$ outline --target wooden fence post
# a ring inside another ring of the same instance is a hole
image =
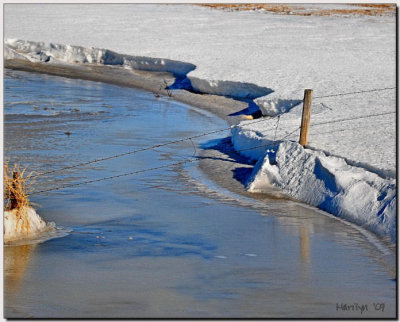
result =
[[[311,89],[307,89],[304,91],[303,108],[301,125],[300,138],[299,143],[304,147],[308,142],[308,137],[309,127],[311,112],[312,94],[313,90]]]
[[[10,210],[15,209],[17,206],[17,200],[15,195],[13,191],[11,191],[10,200],[11,202],[10,206]],[[15,190],[17,188],[16,183],[18,176],[18,172],[13,172],[13,180],[12,185]]]

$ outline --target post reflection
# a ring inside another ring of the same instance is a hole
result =
[[[301,262],[304,264],[309,264],[310,262],[310,253],[309,238],[309,234],[307,226],[305,224],[301,226],[300,231],[300,254]]]

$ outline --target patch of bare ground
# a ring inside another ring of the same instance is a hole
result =
[[[351,4],[341,5],[341,8],[335,9],[334,8],[324,9],[323,6],[305,7],[300,5],[280,4],[199,4],[202,6],[208,7],[215,9],[234,11],[251,11],[270,12],[275,14],[286,15],[313,16],[332,16],[330,15],[345,16],[351,15],[360,16],[373,16],[394,15],[396,11],[396,4]],[[344,9],[343,6],[349,7]]]

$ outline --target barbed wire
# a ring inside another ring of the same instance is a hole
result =
[[[285,139],[293,134],[301,128],[301,126],[298,126],[295,130],[286,135],[279,140],[281,141]]]
[[[259,120],[242,124],[233,125],[229,127],[215,130],[180,139],[166,142],[150,146],[105,157],[91,160],[44,172],[39,173],[33,176],[32,179],[42,176],[75,168],[91,164],[105,161],[150,150],[153,150],[157,148],[179,143],[186,141],[190,141],[194,148],[194,154],[191,159],[177,162],[170,164],[126,173],[97,179],[84,181],[79,183],[69,184],[54,188],[39,191],[31,193],[30,195],[38,194],[73,187],[122,177],[156,170],[164,168],[193,162],[198,160],[196,148],[193,139],[202,137],[234,129],[235,128],[243,128],[250,125],[278,118],[275,128],[274,140],[273,141],[275,144],[278,127],[279,127],[280,115],[272,117],[264,118]],[[386,112],[384,113],[379,113],[335,120],[310,124],[310,127],[342,122],[391,114],[395,114],[397,112]],[[384,88],[368,90],[334,94],[319,96],[315,96],[314,99],[316,99],[349,95],[396,89],[396,87],[388,87]],[[259,146],[233,151],[238,152],[260,148],[271,144],[265,144]],[[281,141],[288,137],[300,129],[300,126],[293,131],[287,134],[277,141]]]
[[[75,168],[79,167],[109,160],[153,149],[165,146],[179,143],[184,141],[206,136],[233,129],[237,127],[242,127],[253,124],[266,121],[274,118],[278,117],[276,132],[279,124],[280,115],[277,116],[271,117],[260,120],[255,121],[242,125],[239,124],[231,126],[228,128],[219,129],[184,138],[177,140],[170,141],[147,147],[135,150],[113,155],[106,157],[95,159],[72,165],[61,168],[39,173],[33,176],[32,178],[36,178],[42,176]],[[344,93],[333,94],[321,96],[315,96],[314,99],[347,95],[357,94],[362,93],[380,91],[392,89],[396,89],[396,87],[388,87],[384,88],[361,91],[357,91]],[[329,122],[326,123],[314,124],[310,126],[313,126],[331,123]],[[331,122],[340,122],[340,120]]]
[[[348,127],[340,129],[334,129],[329,131],[321,132],[316,133],[316,135],[321,135],[335,133],[339,132],[352,131],[356,129],[361,129],[375,127],[375,129],[377,125],[375,124],[367,124],[369,125],[364,125],[358,126]],[[379,123],[379,126],[386,126],[390,125],[395,126],[395,123],[393,122],[386,122],[382,123]]]
[[[139,170],[122,174],[98,179],[85,181],[79,183],[64,185],[59,187],[43,190],[36,192],[31,193],[31,195],[58,190],[71,187],[113,179],[131,175],[138,174],[177,165],[180,165],[196,161],[199,158],[194,155],[191,159],[151,168],[147,169]],[[323,122],[311,124],[310,127],[315,126],[347,121],[351,120],[355,120],[364,118],[373,117],[396,113],[394,112],[388,112],[384,113],[380,113],[356,117]],[[190,140],[195,147],[192,138],[196,137],[200,137],[206,135],[205,133],[202,134],[183,139],[172,141],[165,143],[146,148],[147,150],[156,148],[160,146],[164,146],[173,142],[181,142],[186,140]],[[276,133],[277,127],[279,123],[279,117],[276,126],[275,133],[273,142],[281,141],[293,134],[301,128],[299,126],[291,132],[276,140]],[[269,146],[270,143],[266,144],[244,149],[237,150],[235,149],[229,152],[241,152],[256,149],[263,147]],[[110,157],[106,159],[116,158],[118,155]],[[248,125],[252,124],[257,122],[253,122],[245,124]],[[133,152],[145,150],[143,149],[132,151]],[[80,165],[71,166],[67,168],[75,167]],[[268,119],[264,119],[261,121],[265,121]],[[91,163],[95,162],[92,159]],[[216,131],[211,131],[213,133]],[[230,129],[234,127],[230,127]],[[222,130],[215,130],[220,131]]]
[[[329,121],[324,122],[314,123],[311,122],[310,127],[316,126],[329,124],[334,123],[338,123],[348,121],[355,120],[372,117],[376,117],[386,115],[393,114],[397,113],[394,111],[392,112],[379,113],[367,115],[349,118],[346,118]],[[270,131],[272,129],[270,128],[271,129],[261,131],[260,133],[264,134],[266,131]],[[275,141],[276,134],[276,130],[275,132],[274,141]],[[295,131],[298,129],[302,128],[299,126]],[[291,134],[295,133],[293,132],[289,133]],[[282,138],[278,139],[280,140],[284,139]],[[331,133],[329,132],[324,132],[327,133]],[[384,124],[388,124],[390,123],[386,123]],[[330,131],[333,132],[335,131]]]
[[[325,95],[321,96],[316,96],[312,98],[314,99],[325,98],[332,97],[343,96],[357,94],[372,92],[382,91],[395,89],[398,87],[385,87],[387,88],[373,89],[369,90],[365,90],[350,92],[341,93]]]
[[[193,162],[199,160],[199,157],[191,157],[191,158],[183,161],[175,162],[155,167],[139,170],[129,172],[103,178],[83,181],[81,182],[68,184],[53,188],[42,190],[32,192],[28,196],[59,190],[83,185],[102,181],[114,179],[128,176],[157,170],[170,167],[177,166]],[[249,148],[248,149],[236,150],[233,149],[232,151],[240,152],[249,150],[258,149],[258,148],[267,146],[270,144],[266,144],[258,146]]]
[[[84,181],[82,182],[64,185],[57,187],[38,191],[34,191],[27,196],[31,196],[37,194],[41,194],[41,193],[54,191],[78,186],[108,180],[127,176],[156,170],[172,166],[180,165],[196,161],[197,159],[198,158],[193,158],[193,159],[177,162],[171,164],[150,168],[130,172],[112,176],[102,178],[98,179]]]
[[[87,184],[99,182],[114,179],[123,177],[157,170],[170,167],[182,165],[189,163],[194,162],[200,159],[197,155],[192,157],[185,160],[155,167],[139,170],[134,171],[102,178],[98,179],[88,180],[81,182],[63,185],[58,187],[37,191],[33,192],[27,195],[30,196],[47,192],[55,191]],[[271,142],[265,144],[243,149],[238,150],[234,148],[223,152],[242,152],[246,151],[253,150],[264,147],[271,146]],[[288,137],[297,131],[301,127],[299,126],[293,131],[276,141],[281,141]]]
[[[185,160],[171,163],[164,165],[159,166],[130,172],[98,179],[84,181],[82,182],[64,185],[58,187],[37,191],[31,193],[27,196],[64,189],[83,185],[93,183],[114,179],[137,174],[148,172],[170,167],[182,165],[197,161],[201,158],[195,155]],[[337,120],[315,124],[315,125],[319,125],[357,119],[362,118],[372,117],[382,115],[391,114],[395,112],[387,112],[389,113],[384,113],[368,115],[362,117]],[[253,150],[264,147],[271,146],[270,141],[269,143],[248,148],[238,150],[234,148],[223,152],[235,152],[237,153],[246,151]],[[301,128],[301,126],[298,126],[292,131],[286,134],[282,137],[276,140],[276,134],[273,142],[282,141],[289,137]]]
[[[95,163],[106,161],[112,159],[121,157],[161,147],[182,142],[187,140],[191,140],[197,138],[233,129],[237,127],[241,127],[241,124],[231,126],[228,128],[219,129],[193,136],[177,140],[170,141],[163,143],[139,149],[105,157],[91,160],[84,162],[68,166],[61,168],[39,173],[33,176],[33,178],[67,170],[82,166],[89,165]],[[387,90],[396,89],[396,87],[387,87],[385,88],[375,89],[334,94],[313,97],[313,99],[341,96],[371,92],[382,91]],[[269,120],[278,117],[277,127],[278,127],[280,115],[271,117],[259,120],[242,125],[243,127],[249,125]],[[314,124],[310,126],[317,125],[321,125],[319,124]],[[332,123],[341,121],[333,121]],[[323,124],[329,124],[327,123],[320,123]]]
[[[394,111],[393,112],[389,112],[372,114],[355,117],[349,118],[340,119],[329,121],[316,123],[312,123],[311,122],[310,127],[335,123],[348,121],[361,119],[365,118],[381,116],[386,115],[393,114],[397,113]]]
[[[238,125],[233,125],[227,128],[219,129],[180,139],[166,142],[131,151],[124,152],[106,157],[95,159],[75,164],[61,168],[39,173],[33,176],[32,178],[36,178],[42,176],[75,168],[91,164],[105,161],[125,156],[134,154],[145,151],[151,150],[157,148],[179,143],[214,134],[234,129],[234,128],[243,127],[257,123],[264,122],[272,119],[276,117],[270,117],[268,118],[263,118],[263,119],[247,123],[243,125],[237,124]]]

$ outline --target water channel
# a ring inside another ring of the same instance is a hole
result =
[[[51,221],[68,234],[39,243],[4,247],[5,313],[6,318],[43,318],[204,317],[248,318],[265,317],[394,317],[396,310],[396,277],[393,265],[388,265],[386,258],[395,256],[393,250],[371,242],[366,234],[352,226],[292,201],[282,199],[254,200],[220,187],[212,181],[212,173],[203,174],[196,161],[123,177],[32,195],[38,213],[47,221]],[[154,97],[153,93],[95,82],[17,71],[5,70],[4,101],[4,159],[35,172],[56,170],[70,165],[228,127],[226,122],[205,111],[178,103],[167,97]],[[229,136],[229,131],[149,150],[38,177],[34,184],[35,191],[57,188],[61,186],[179,162],[197,154],[202,145]],[[367,305],[367,310],[345,310],[343,304],[352,305]],[[384,304],[384,309],[373,307],[378,303]]]

